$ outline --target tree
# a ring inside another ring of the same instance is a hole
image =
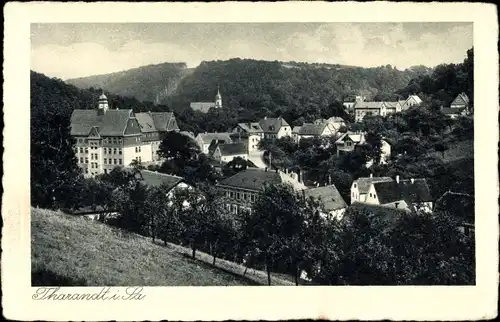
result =
[[[182,164],[190,160],[195,159],[200,152],[200,149],[194,140],[187,136],[180,133],[173,131],[171,131],[166,133],[164,138],[159,147],[158,154],[159,156],[168,160],[172,159],[177,160]]]
[[[449,148],[448,144],[444,141],[441,141],[434,144],[434,149],[437,151],[442,153],[442,156],[444,159],[445,155],[445,151],[449,149]]]

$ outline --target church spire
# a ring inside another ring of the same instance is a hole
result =
[[[219,84],[218,86],[217,93],[215,100],[215,107],[217,108],[221,108],[222,106],[222,99],[219,88]]]

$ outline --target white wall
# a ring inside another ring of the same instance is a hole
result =
[[[248,138],[248,152],[258,151],[258,144],[260,141],[262,136],[254,134],[250,134]]]
[[[375,204],[380,204],[376,191],[373,184],[372,183],[366,195],[365,203]]]
[[[282,126],[279,130],[277,134],[277,138],[280,138],[286,136],[291,136],[291,127],[289,126]]]

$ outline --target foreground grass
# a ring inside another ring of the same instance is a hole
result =
[[[198,251],[197,259],[188,258],[189,250],[177,245],[169,245],[165,247],[151,243],[150,239],[82,218],[51,211],[31,208],[32,260],[32,284],[37,286],[42,285],[79,286],[129,286],[133,285],[154,286],[203,286],[264,285],[268,282],[265,273],[251,270],[243,277],[244,267],[227,261],[219,260],[214,268],[211,264],[211,256]],[[291,281],[273,278],[273,285],[292,285]]]

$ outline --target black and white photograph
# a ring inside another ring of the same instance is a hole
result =
[[[29,113],[29,201],[28,210],[30,280],[34,300],[89,300],[93,294],[73,293],[69,287],[106,287],[95,296],[100,299],[145,300],[148,287],[201,287],[276,286],[311,290],[319,286],[476,286],[478,281],[476,217],[490,214],[478,211],[477,169],[487,157],[478,155],[476,110],[491,110],[491,118],[497,118],[498,105],[486,106],[477,98],[474,24],[471,20],[415,21],[352,21],[129,22],[34,21],[29,23],[29,106],[18,105]],[[498,209],[487,209],[494,217]]]

